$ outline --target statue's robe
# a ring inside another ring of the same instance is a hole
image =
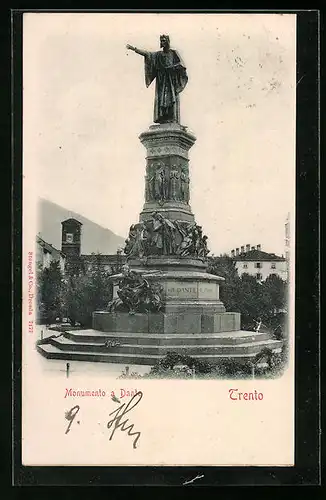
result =
[[[145,63],[145,81],[147,88],[156,78],[155,98],[154,103],[154,123],[173,122],[180,123],[180,106],[179,93],[183,91],[188,81],[188,78],[185,65],[177,51],[173,49],[169,49],[168,51],[146,52],[144,57]]]

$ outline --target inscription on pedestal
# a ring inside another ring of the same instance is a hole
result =
[[[198,298],[200,299],[204,299],[211,300],[209,299],[215,300],[219,299],[219,286],[215,283],[207,283],[203,284],[199,284],[198,287]]]
[[[168,298],[178,298],[182,299],[191,298],[197,298],[198,294],[198,290],[197,283],[177,281],[175,282],[168,282],[166,290],[166,294]]]
[[[217,283],[201,282],[177,281],[172,282],[168,282],[166,286],[166,294],[167,298],[192,299],[196,298],[204,300],[219,300],[219,286]]]

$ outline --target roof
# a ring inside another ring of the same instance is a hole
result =
[[[85,262],[91,263],[96,262],[96,261],[101,263],[102,264],[108,264],[112,263],[116,264],[118,260],[123,261],[126,259],[126,255],[108,254],[91,254],[89,255],[81,255],[81,259]]]
[[[65,254],[60,250],[56,248],[52,245],[44,240],[39,236],[37,235],[36,239],[38,244],[41,246],[50,253],[54,253],[56,252],[60,254],[65,257]]]
[[[239,254],[232,258],[232,260],[237,261],[285,261],[287,260],[283,257],[277,256],[277,255],[273,253],[269,253],[259,250],[249,250],[251,251],[244,252]]]
[[[74,222],[81,226],[82,225],[84,225],[81,222],[76,219],[72,218],[68,218],[70,219],[67,219],[61,222],[61,224],[64,224],[68,222]]]

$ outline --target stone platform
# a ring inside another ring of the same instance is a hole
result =
[[[44,343],[36,345],[38,352],[47,358],[53,359],[128,364],[134,364],[153,365],[169,352],[176,352],[180,354],[192,356],[197,359],[204,360],[213,364],[217,364],[222,360],[236,360],[240,363],[244,363],[253,359],[258,353],[267,348],[274,352],[281,352],[282,342],[271,338],[269,334],[244,331],[223,332],[210,334],[180,334],[127,333],[123,332],[109,333],[91,329],[89,330],[81,330],[67,331],[62,335],[50,338]],[[118,341],[120,345],[113,347],[106,347],[105,342],[110,341]]]
[[[146,314],[138,313],[131,315],[127,313],[112,313],[105,311],[93,312],[93,328],[102,332],[117,333],[129,333],[176,334],[174,335],[190,333],[197,334],[214,333],[236,331],[240,329],[240,314],[231,312],[229,313],[224,312],[220,313],[213,312],[209,313],[200,313],[197,308],[193,312],[189,311],[192,306],[188,303],[185,305],[186,311],[177,313],[172,312],[168,313],[150,313]],[[180,302],[177,302],[176,307],[181,308]]]

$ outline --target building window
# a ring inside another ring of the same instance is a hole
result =
[[[258,273],[256,275],[257,280],[262,280],[262,274]]]
[[[258,262],[259,263],[255,263],[255,268],[262,268],[262,263]]]
[[[248,267],[247,263],[244,263],[243,266],[244,269],[247,269]]]
[[[271,269],[276,269],[276,264],[274,263],[271,264]]]
[[[66,233],[66,242],[69,243],[73,243],[73,234],[71,233]]]

